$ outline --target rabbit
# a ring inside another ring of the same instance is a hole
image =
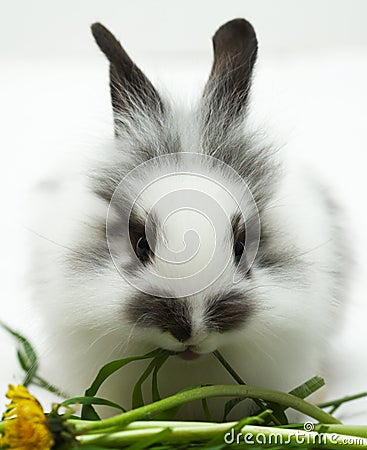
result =
[[[161,396],[173,394],[190,385],[235,383],[211,352],[218,350],[247,384],[289,391],[321,371],[327,347],[340,316],[347,276],[341,211],[329,191],[310,171],[297,161],[296,150],[286,155],[267,137],[266,130],[256,129],[251,120],[251,84],[258,51],[258,41],[252,25],[244,19],[233,19],[219,28],[213,38],[214,62],[202,95],[194,106],[184,108],[161,95],[128,55],[116,38],[100,22],[91,26],[95,41],[109,62],[110,88],[115,134],[80,172],[69,167],[66,177],[43,195],[36,237],[32,245],[31,275],[34,301],[42,327],[41,371],[44,377],[71,395],[81,395],[91,383],[101,366],[113,360],[145,353],[157,348],[174,352],[159,372]],[[132,388],[147,364],[141,361],[130,364],[107,380],[98,394],[130,408]],[[179,416],[188,419],[203,419],[202,404],[192,403],[183,408]],[[245,401],[233,410],[234,417],[242,417],[253,410],[253,402]],[[220,418],[225,398],[210,402],[213,417]],[[152,400],[146,391],[146,401]]]

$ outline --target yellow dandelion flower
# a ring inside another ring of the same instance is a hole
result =
[[[4,428],[4,433],[0,440],[0,445],[6,449],[17,450],[50,450],[54,444],[54,440],[47,424],[47,419],[40,404],[35,397],[32,396],[24,386],[20,385],[16,386],[10,385],[6,396],[12,401],[7,407],[7,411],[4,414],[5,423]]]

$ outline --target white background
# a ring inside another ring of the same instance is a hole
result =
[[[0,183],[1,207],[0,236],[1,318],[30,336],[35,318],[27,301],[29,294],[26,279],[26,220],[24,214],[26,195],[31,186],[65,155],[76,155],[94,139],[102,139],[112,133],[107,81],[107,63],[94,43],[89,30],[90,23],[100,21],[113,31],[133,58],[160,86],[179,87],[181,95],[193,97],[203,85],[211,64],[211,36],[222,23],[236,17],[244,17],[250,20],[256,29],[260,44],[259,60],[254,88],[254,108],[267,130],[318,171],[331,186],[343,206],[356,263],[353,269],[353,280],[343,329],[336,332],[329,369],[329,386],[325,396],[333,397],[367,390],[367,336],[366,327],[367,233],[366,194],[367,108],[367,2],[360,0],[250,0],[203,1],[142,0],[138,1],[94,0],[33,1],[1,0],[0,55]],[[20,380],[15,360],[13,342],[0,331],[0,393],[5,392],[7,382]],[[350,422],[367,422],[367,401],[358,401],[340,410],[340,417]],[[331,352],[325,347],[325,361]]]

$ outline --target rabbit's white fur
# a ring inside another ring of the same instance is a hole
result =
[[[43,321],[44,342],[40,345],[43,376],[72,395],[81,395],[104,363],[130,355],[139,355],[158,347],[181,352],[190,344],[201,356],[193,361],[185,361],[177,356],[170,357],[160,372],[161,395],[171,394],[189,385],[231,383],[231,378],[210,353],[218,348],[246,383],[288,391],[320,371],[328,339],[335,326],[338,306],[343,297],[344,257],[340,240],[340,218],[328,195],[308,171],[299,166],[293,155],[273,150],[261,133],[254,132],[248,121],[241,121],[218,139],[226,149],[237,142],[248,141],[247,162],[264,169],[264,175],[241,174],[245,162],[234,167],[245,179],[258,202],[262,230],[266,230],[268,238],[263,251],[276,261],[261,263],[255,258],[250,277],[244,277],[237,286],[245,296],[247,292],[253,309],[247,320],[238,328],[223,332],[208,329],[205,320],[205,299],[229,288],[236,265],[231,264],[218,281],[202,292],[187,299],[192,309],[192,334],[189,341],[180,342],[166,331],[129,320],[125,314],[125,304],[138,293],[121,275],[111,259],[99,261],[105,245],[104,228],[109,202],[95,193],[104,182],[115,187],[125,174],[145,158],[135,154],[149,142],[156,149],[162,148],[162,135],[157,133],[157,123],[141,106],[129,118],[119,136],[96,151],[94,160],[81,170],[69,170],[59,178],[53,188],[39,191],[38,224],[33,227],[38,234],[33,241],[32,275],[35,301]],[[205,153],[202,143],[203,128],[196,111],[206,109],[202,102],[191,110],[176,109],[165,102],[167,113],[164,128],[180,137],[181,151]],[[135,362],[109,379],[98,394],[129,407],[132,387],[142,372],[145,363]],[[196,230],[202,240],[205,260],[205,242],[209,243],[206,257],[210,259],[209,245],[213,238],[203,222],[190,210],[182,212],[181,221]],[[230,202],[223,191],[213,191],[213,185],[198,178],[194,188],[210,196],[226,209],[229,217],[236,212],[236,205]],[[233,250],[227,223],[218,223],[216,228],[224,233],[216,239],[223,247],[223,257],[231,257]],[[172,180],[167,180],[167,184],[143,199],[142,211],[148,211],[164,192],[172,189]],[[236,190],[229,179],[221,179],[221,173],[209,165],[199,169],[230,188]],[[167,231],[169,240],[179,245],[182,231],[171,227]],[[201,405],[192,405],[186,411],[186,417],[197,418],[201,416]],[[170,276],[165,267],[161,266],[161,276]],[[135,195],[134,186],[130,185],[128,195]],[[161,290],[167,290],[167,282],[162,281]],[[187,270],[195,272],[197,267],[188,265]],[[177,183],[186,183],[184,174]],[[168,286],[174,294],[175,283]],[[139,277],[148,277],[143,269]],[[128,258],[121,254],[121,264]]]

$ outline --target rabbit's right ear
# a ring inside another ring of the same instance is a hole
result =
[[[251,24],[244,19],[234,19],[221,26],[216,32],[213,39],[214,60],[210,76],[204,91],[204,97],[209,104],[209,112],[222,118],[222,123],[230,123],[234,120],[242,115],[246,109],[253,70],[256,61],[257,55],[258,44],[255,32]]]
[[[98,46],[110,62],[110,86],[115,125],[115,132],[118,136],[120,127],[124,125],[124,117],[131,117],[133,110],[138,109],[150,110],[153,115],[162,114],[163,110],[163,106],[160,97],[150,81],[135,64],[128,55],[119,42],[109,30],[99,23],[96,23],[91,26],[92,33]]]

